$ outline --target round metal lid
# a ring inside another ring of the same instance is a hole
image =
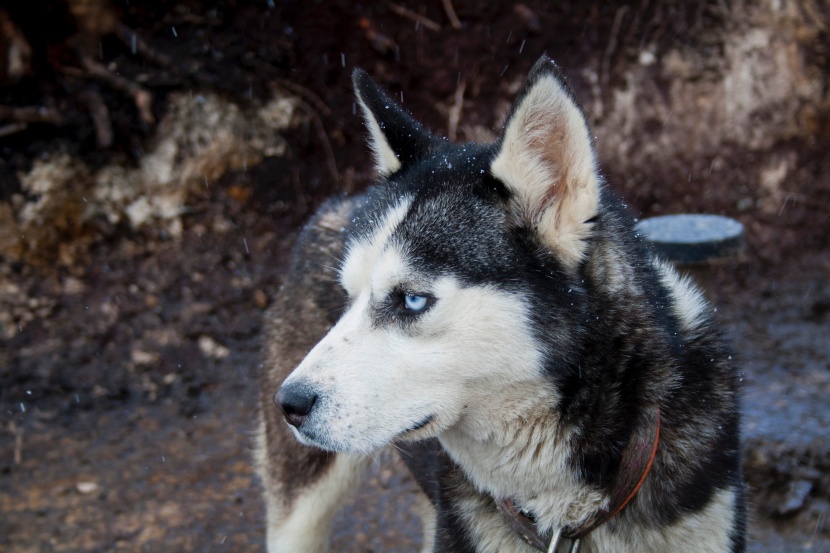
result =
[[[647,218],[638,222],[636,228],[654,247],[661,255],[673,262],[686,264],[703,263],[711,260],[735,256],[742,251],[744,243],[744,229],[741,223],[734,219],[718,215],[704,214],[678,214]]]

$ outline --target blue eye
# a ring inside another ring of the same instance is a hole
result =
[[[426,308],[428,304],[428,297],[409,293],[404,294],[404,305],[407,311],[415,314],[423,312]]]

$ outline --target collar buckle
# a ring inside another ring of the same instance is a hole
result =
[[[564,528],[559,528],[553,535],[547,548],[546,553],[558,553],[559,545],[567,545],[568,538],[564,536]],[[567,553],[578,553],[581,546],[581,538],[572,538],[570,548],[567,549]]]

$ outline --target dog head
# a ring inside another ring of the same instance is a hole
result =
[[[557,396],[543,375],[567,355],[581,294],[575,274],[586,255],[599,205],[599,178],[587,123],[553,61],[543,57],[533,67],[496,143],[456,145],[428,133],[359,69],[354,73],[354,85],[367,126],[380,182],[365,195],[352,223],[339,277],[349,301],[343,316],[290,375],[275,398],[301,442],[330,450],[366,453],[398,439],[434,437],[461,423],[486,435],[488,409],[521,411],[523,399],[542,388],[554,404]],[[562,288],[558,295],[539,292],[550,287]]]

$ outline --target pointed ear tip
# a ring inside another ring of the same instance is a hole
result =
[[[356,81],[364,79],[367,75],[367,74],[363,69],[359,67],[355,67],[352,72],[352,80],[356,82]]]
[[[564,80],[564,76],[561,69],[557,63],[551,58],[547,54],[543,54],[535,63],[531,69],[528,76],[533,78],[537,78],[542,75],[546,74],[550,74],[560,81]]]
[[[543,53],[538,59],[535,63],[535,65],[539,65],[547,63],[551,63],[555,64],[555,63],[551,57],[546,54],[548,53]]]
[[[366,90],[374,84],[372,78],[362,68],[356,67],[352,73],[352,82],[355,93],[360,97],[366,96]]]

